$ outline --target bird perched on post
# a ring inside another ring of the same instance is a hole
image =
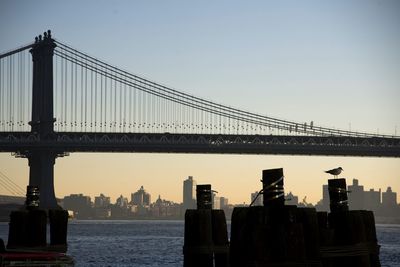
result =
[[[330,174],[335,176],[334,177],[334,178],[338,178],[336,177],[344,170],[340,167],[326,171],[325,172]]]

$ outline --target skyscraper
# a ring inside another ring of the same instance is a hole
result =
[[[191,176],[189,176],[188,179],[184,180],[183,185],[183,205],[184,211],[188,209],[195,209],[196,207],[196,181],[192,179],[194,178]]]
[[[151,197],[150,194],[145,191],[143,186],[141,186],[141,188],[136,192],[132,194],[131,195],[131,200],[132,204],[139,206],[149,206],[151,201]]]
[[[381,189],[378,190],[380,191],[376,191],[373,189],[368,190],[370,191],[365,191],[364,194],[364,208],[368,210],[372,210],[372,211],[376,212],[379,210],[381,203]]]
[[[360,210],[364,209],[364,187],[361,185],[359,185],[358,179],[353,179],[353,184],[348,186],[348,192],[349,190],[348,198],[349,208],[352,210]]]

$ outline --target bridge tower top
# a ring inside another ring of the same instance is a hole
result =
[[[32,100],[32,119],[30,123],[31,127],[31,132],[38,133],[41,137],[46,139],[50,137],[54,130],[53,126],[55,121],[53,114],[53,60],[54,50],[57,45],[51,35],[51,31],[49,30],[42,35],[37,36],[30,52],[32,54],[33,68]]]

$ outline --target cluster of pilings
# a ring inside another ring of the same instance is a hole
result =
[[[9,232],[7,247],[8,249],[17,250],[51,251],[63,252],[67,252],[67,235],[68,213],[66,210],[61,209],[53,209],[45,210],[39,208],[39,189],[35,186],[27,186],[27,196],[25,206],[21,209],[16,211],[12,211],[10,215]],[[50,244],[47,243],[47,224],[50,228]]]
[[[379,256],[379,247],[377,243],[374,216],[371,211],[348,211],[347,196],[345,179],[329,179],[329,187],[331,212],[318,212],[313,208],[298,208],[294,206],[284,204],[283,169],[263,170],[263,189],[259,192],[264,195],[263,206],[238,207],[234,209],[231,220],[231,237],[228,241],[226,221],[223,210],[211,210],[211,185],[197,185],[197,210],[187,210],[185,216],[184,261],[184,267],[266,267],[270,266],[291,267],[331,267],[335,266],[370,267],[380,267]]]

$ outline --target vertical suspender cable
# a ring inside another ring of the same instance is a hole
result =
[[[114,123],[113,128],[114,132],[116,132],[117,118],[117,89],[116,82],[114,79]]]
[[[83,82],[84,84],[83,73],[83,68],[81,65],[80,70],[80,103],[80,130],[82,133],[83,129],[83,118],[84,114],[83,109],[84,89]]]
[[[87,98],[88,92],[87,75],[87,69],[86,67],[87,61],[85,61],[85,71],[84,69],[85,75],[85,83],[84,92],[85,96],[84,107],[84,131],[87,132],[88,132],[87,125],[87,113],[88,103]]]
[[[119,131],[117,132],[121,132],[122,126],[121,128],[123,119],[122,108],[122,85],[119,81],[119,94],[120,98],[119,103]]]
[[[65,69],[64,84],[65,82],[64,91],[64,121],[63,125],[64,127],[64,131],[67,131],[67,106],[68,100],[67,96],[68,86],[68,67],[67,60],[64,60],[65,64]]]
[[[77,119],[78,113],[77,115],[78,107],[78,96],[77,98],[78,90],[78,69],[77,71],[78,65],[76,64],[74,64],[75,68],[75,111],[74,122],[75,132],[77,129]]]
[[[97,102],[98,104],[97,97],[97,89],[98,91],[97,82],[98,78],[96,77],[98,76],[97,73],[94,74],[95,79],[95,83],[94,87],[95,95],[94,100],[95,98],[94,105],[94,130],[96,133],[97,129]],[[95,71],[96,71],[96,67],[98,66],[95,66]]]
[[[100,75],[100,131],[102,131],[103,113],[103,109],[102,111],[103,107],[103,75]]]
[[[108,84],[107,71],[107,66],[105,69],[106,75],[104,75],[105,77],[105,90],[104,88],[105,94],[104,99],[105,103],[104,108],[105,109],[104,114],[105,114],[104,117],[104,127],[105,131],[108,131],[107,126],[107,113],[108,99],[107,82]]]
[[[69,111],[68,114],[70,115],[69,120],[70,130],[72,130],[73,123],[73,119],[74,101],[74,72],[73,63],[74,62],[70,61],[70,68],[71,72],[70,76],[71,76],[70,90],[70,94],[71,98],[70,97],[71,104],[70,102],[70,107],[68,107]]]
[[[10,125],[9,123],[10,127],[9,130],[12,131],[13,131],[13,100],[14,102],[13,93],[13,73],[13,63],[14,55],[10,56],[11,63],[10,66],[10,89],[9,87],[10,93],[10,103],[9,101],[10,109],[10,113],[9,117]]]
[[[91,96],[90,111],[90,127],[92,132],[93,130],[93,103],[94,99],[93,88],[93,71],[90,71],[91,81],[90,85],[91,89],[91,93],[90,98]]]

